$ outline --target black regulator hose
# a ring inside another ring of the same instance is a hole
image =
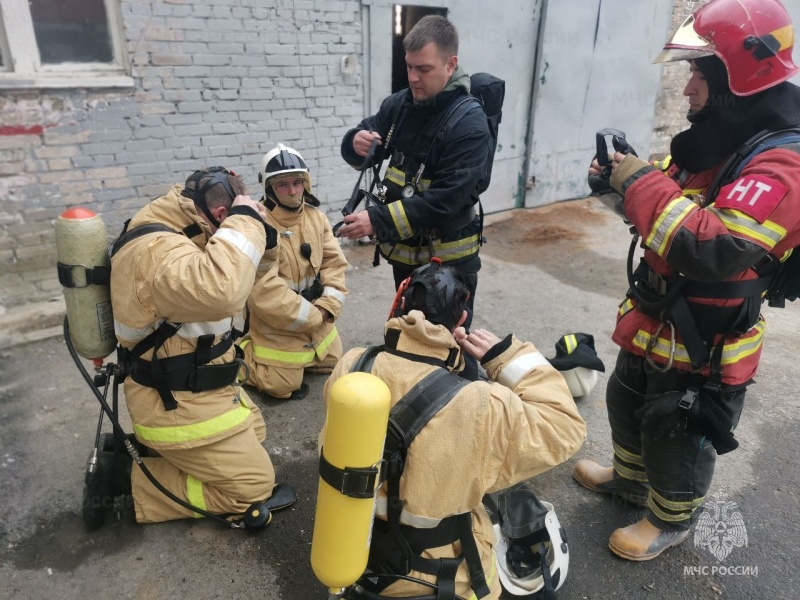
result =
[[[191,504],[177,497],[156,480],[144,463],[138,451],[128,438],[126,433],[121,427],[116,416],[109,406],[104,396],[100,392],[93,380],[82,363],[75,349],[70,336],[68,318],[65,316],[63,331],[66,344],[72,358],[84,379],[100,403],[103,411],[110,419],[116,440],[122,440],[127,452],[140,468],[149,481],[162,493],[181,506],[219,523],[230,529],[238,529],[243,527],[237,523],[229,521],[219,516]]]

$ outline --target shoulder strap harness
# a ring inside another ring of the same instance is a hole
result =
[[[174,410],[179,406],[173,395],[172,391],[191,391],[197,393],[221,388],[234,383],[241,368],[244,364],[242,350],[236,345],[236,356],[232,362],[216,365],[207,364],[228,352],[234,341],[234,332],[229,332],[214,346],[215,334],[206,334],[198,337],[195,352],[163,358],[158,358],[158,351],[166,341],[177,333],[182,324],[163,321],[158,328],[136,344],[131,350],[117,346],[118,363],[126,375],[130,374],[132,379],[141,385],[157,390],[166,411]],[[127,221],[120,236],[115,240],[110,249],[111,258],[129,242],[148,234],[158,232],[179,233],[165,225],[155,223],[142,225],[129,230]],[[200,234],[203,230],[194,223],[181,230],[181,234],[190,238]],[[153,353],[150,362],[140,356],[152,349]]]

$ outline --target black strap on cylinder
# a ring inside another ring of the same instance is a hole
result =
[[[319,475],[325,482],[339,492],[349,497],[364,499],[373,497],[376,491],[376,485],[380,476],[380,469],[374,466],[356,468],[350,467],[339,468],[329,462],[325,457],[323,448],[320,453],[319,468]]]
[[[106,266],[100,266],[88,267],[84,265],[76,264],[66,264],[61,262],[57,262],[57,267],[58,279],[62,286],[66,288],[83,288],[92,285],[109,285],[110,281],[110,267]],[[85,277],[82,284],[76,283],[74,273],[82,269]]]

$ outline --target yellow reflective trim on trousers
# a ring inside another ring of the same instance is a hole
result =
[[[576,338],[574,334],[571,334],[564,337],[567,354],[571,354],[577,347],[577,342]]]
[[[327,349],[334,341],[338,335],[337,329],[334,326],[331,331],[317,346],[315,350],[317,355],[322,355]]]
[[[297,351],[290,351],[280,350],[254,344],[253,349],[253,354],[258,358],[273,360],[293,364],[303,364],[308,363],[314,360],[315,354],[315,350]]]
[[[787,235],[787,230],[774,222],[766,221],[762,224],[743,213],[739,211],[731,209],[718,209],[710,206],[709,210],[719,218],[722,223],[728,230],[745,235],[759,241],[770,249],[772,248]]]
[[[251,413],[240,397],[238,407],[228,411],[216,417],[201,422],[188,425],[160,427],[151,427],[139,425],[134,425],[134,430],[137,436],[145,442],[150,441],[162,443],[179,443],[195,441],[218,434],[239,425],[249,418]]]
[[[413,237],[414,233],[412,228],[407,218],[402,201],[397,201],[389,204],[388,207],[390,215],[401,239],[405,239]]]
[[[490,562],[490,574],[486,578],[487,587],[491,588],[497,575],[496,570],[496,565],[492,555]],[[478,600],[474,591],[470,596],[468,596],[467,600]]]
[[[664,256],[666,249],[667,243],[675,229],[676,229],[684,222],[691,212],[700,208],[690,199],[682,196],[677,198],[668,204],[665,210],[661,213],[645,243],[660,256]]]
[[[386,170],[384,178],[395,184],[399,186],[405,186],[405,175],[404,171],[390,165]]]
[[[632,469],[620,463],[619,458],[615,456],[613,459],[614,470],[622,478],[642,483],[648,483],[647,474],[643,471]]]
[[[618,444],[612,441],[613,450],[616,455],[626,462],[638,465],[639,466],[643,466],[641,455],[635,454],[627,450]]]
[[[479,251],[478,235],[476,234],[453,242],[442,243],[436,240],[433,241],[433,256],[438,257],[445,261],[451,261],[470,256]],[[420,247],[399,243],[395,245],[387,244],[381,244],[382,251],[394,261],[409,265],[418,265],[430,262],[431,255],[427,244]]]
[[[763,335],[766,323],[762,320],[751,329],[757,333],[748,337],[739,338],[725,345],[723,349],[721,364],[726,365],[733,364],[757,352],[763,343]],[[668,360],[670,348],[670,339],[660,337],[650,353]],[[632,341],[634,345],[642,350],[646,351],[652,335],[644,330],[639,330]],[[676,343],[673,358],[674,361],[690,364],[691,360],[684,344]]]
[[[186,494],[188,503],[197,508],[207,511],[207,505],[206,505],[203,493],[203,483],[187,473],[186,488]],[[196,512],[193,514],[194,518],[201,518],[204,516]]]
[[[676,511],[691,509],[693,510],[702,505],[705,500],[705,496],[693,499],[689,501],[681,501],[669,500],[654,490],[652,490],[652,496],[659,505],[669,510]]]

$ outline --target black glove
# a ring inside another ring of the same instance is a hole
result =
[[[640,430],[650,438],[661,439],[668,437],[672,434],[686,432],[688,421],[688,415],[680,413],[678,406],[685,394],[681,392],[672,392],[660,395],[648,400],[643,407],[636,411],[635,415],[640,421]]]

